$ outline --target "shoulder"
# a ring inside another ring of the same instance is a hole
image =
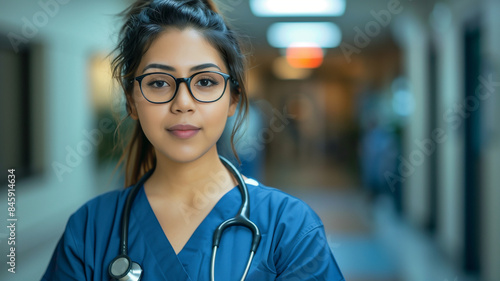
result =
[[[113,220],[117,212],[121,212],[122,209],[127,196],[131,188],[129,188],[110,191],[97,196],[87,201],[70,216],[67,227],[74,228],[79,226],[82,227],[84,221],[88,222],[99,221],[104,222]]]
[[[312,280],[307,278],[312,267],[317,268],[316,275],[323,278],[313,280],[342,280],[342,276],[330,249],[322,221],[313,209],[302,200],[276,188],[266,186],[250,178],[246,182],[249,190],[251,202],[251,210],[250,217],[262,232],[261,249],[272,261],[269,266],[283,279]]]
[[[316,214],[307,203],[298,198],[283,191],[279,189],[274,187],[270,187],[263,184],[252,178],[248,178],[245,182],[246,182],[250,195],[253,199],[257,201],[256,205],[271,204],[273,209],[278,210],[293,208],[298,211],[305,212],[316,217],[318,220],[319,218]]]
[[[324,227],[322,221],[313,209],[306,203],[300,199],[276,188],[267,186],[249,177],[246,181],[249,191],[251,200],[256,201],[252,203],[251,211],[258,214],[260,219],[273,224],[278,232],[281,228],[286,228],[290,230],[296,231],[294,236],[298,239],[302,236],[315,229]]]

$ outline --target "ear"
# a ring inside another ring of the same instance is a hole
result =
[[[138,120],[138,116],[136,107],[133,98],[132,99],[131,95],[126,95],[126,106],[127,112],[133,120]]]
[[[229,108],[228,113],[228,117],[230,117],[234,115],[239,101],[241,96],[232,94],[231,96]]]

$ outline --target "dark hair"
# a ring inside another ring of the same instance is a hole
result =
[[[112,61],[112,69],[113,77],[117,79],[123,90],[126,98],[127,116],[120,123],[129,117],[132,112],[131,102],[134,83],[134,76],[142,57],[157,37],[168,28],[176,28],[181,29],[192,28],[200,32],[204,37],[220,54],[233,80],[230,87],[232,96],[239,99],[239,109],[237,118],[231,134],[231,145],[234,155],[239,160],[234,147],[234,137],[248,111],[248,101],[244,84],[245,60],[235,33],[231,30],[218,12],[214,3],[210,0],[138,0],[122,13],[125,18],[125,22],[120,32],[120,40],[115,50],[117,54]],[[134,184],[146,172],[154,167],[156,163],[153,147],[143,132],[140,123],[136,121],[130,138],[119,160],[118,166],[124,164],[125,174],[125,187]]]

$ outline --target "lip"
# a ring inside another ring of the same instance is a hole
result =
[[[184,139],[190,138],[197,134],[201,128],[195,126],[190,124],[179,124],[166,128],[168,132],[175,136],[179,138]]]

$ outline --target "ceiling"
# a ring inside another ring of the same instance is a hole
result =
[[[267,44],[266,33],[270,25],[275,22],[318,21],[328,21],[337,24],[342,32],[342,42],[353,44],[356,33],[355,28],[365,29],[366,24],[376,20],[373,14],[383,10],[388,10],[388,6],[392,3],[398,3],[402,9],[401,13],[391,15],[391,23],[394,23],[396,18],[403,17],[414,11],[428,11],[436,0],[421,0],[417,1],[405,0],[346,0],[346,13],[339,17],[309,17],[301,18],[285,17],[275,18],[271,17],[265,18],[254,16],[250,9],[249,0],[215,0],[220,10],[225,16],[230,25],[242,35],[247,37],[246,44],[250,43],[252,52],[257,52],[261,55],[269,54],[274,56],[281,52]],[[47,26],[39,29],[41,34],[52,30],[60,38],[62,33],[68,38],[78,37],[82,40],[94,40],[98,45],[112,40],[105,40],[113,37],[113,30],[104,32],[101,27],[111,22],[116,28],[120,25],[116,18],[116,14],[134,0],[73,0],[68,4],[60,7],[60,11],[55,16],[50,18]],[[2,17],[0,22],[4,22],[4,30],[20,32],[20,27],[15,25],[22,24],[21,17],[30,17],[41,10],[40,6],[30,0],[21,0],[17,1],[7,1],[3,7]],[[378,44],[383,47],[391,40],[391,26],[380,27],[380,32],[371,38],[370,49]],[[332,50],[328,50],[327,55],[339,53],[339,47]],[[104,16],[98,16],[96,10]]]
[[[392,3],[399,3],[400,13],[391,15],[391,22],[398,17],[409,13],[410,10],[419,10],[426,9],[425,6],[429,6],[435,1],[427,0],[423,1],[387,0],[346,0],[346,10],[345,14],[339,17],[281,17],[277,18],[273,17],[267,18],[257,17],[252,14],[249,4],[249,0],[216,0],[220,11],[224,14],[229,23],[244,36],[248,36],[252,44],[253,49],[263,52],[273,52],[273,48],[267,43],[266,34],[268,28],[272,23],[279,22],[285,22],[310,21],[314,22],[321,21],[327,21],[332,22],[339,26],[342,32],[342,41],[353,45],[354,36],[356,35],[355,26],[363,30],[366,24],[372,21],[376,20],[373,14],[383,10],[388,10],[388,5]],[[390,26],[385,27],[381,27],[379,34],[371,38],[371,42],[382,42],[390,37]],[[274,52],[279,52],[275,49]]]

